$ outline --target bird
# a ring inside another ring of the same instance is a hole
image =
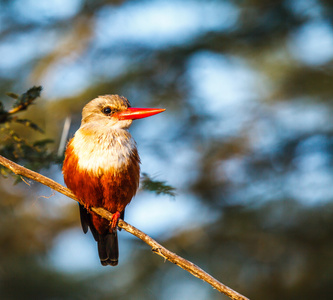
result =
[[[90,230],[97,244],[100,261],[103,266],[110,265],[115,267],[118,263],[119,251],[118,247],[117,226],[119,218],[124,219],[125,209],[137,192],[140,178],[140,160],[135,141],[128,130],[133,120],[148,117],[165,111],[165,109],[155,108],[132,108],[129,101],[125,97],[117,95],[104,95],[96,98],[87,103],[82,110],[82,118],[80,128],[75,132],[74,136],[67,144],[62,170],[65,184],[80,201],[79,208],[81,225],[84,233]],[[110,222],[91,211],[91,207],[101,207],[114,214]]]

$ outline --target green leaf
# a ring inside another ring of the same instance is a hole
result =
[[[11,92],[7,92],[6,95],[12,98],[17,99],[20,97],[18,94]]]
[[[34,100],[40,96],[42,89],[42,87],[40,86],[34,86],[31,88],[26,92],[19,96],[13,106],[14,108],[17,107],[21,106],[21,110],[23,110],[27,108]]]
[[[154,179],[150,178],[148,174],[144,173],[142,173],[141,182],[141,187],[142,189],[147,191],[154,192],[158,195],[162,194],[169,195],[173,197],[176,195],[175,188],[169,185],[164,181],[152,180]]]
[[[8,169],[2,166],[0,166],[0,173],[3,177],[7,177],[8,175]]]
[[[50,139],[41,139],[43,140],[39,140],[35,142],[34,142],[33,146],[36,147],[41,147],[46,145],[50,143],[54,143],[54,140]]]
[[[15,122],[22,124],[27,127],[31,128],[42,133],[44,133],[44,132],[38,125],[27,119],[15,119]]]

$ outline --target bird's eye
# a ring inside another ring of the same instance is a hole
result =
[[[103,109],[103,113],[107,115],[111,114],[112,110],[110,107],[106,107]]]

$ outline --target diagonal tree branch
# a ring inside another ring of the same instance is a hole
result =
[[[205,281],[220,292],[223,293],[232,299],[239,300],[249,300],[248,298],[242,295],[223,284],[213,277],[191,262],[179,256],[165,248],[143,232],[131,225],[120,219],[118,225],[121,228],[139,238],[150,246],[153,252],[159,255],[189,272],[193,275]],[[32,171],[13,162],[0,155],[0,164],[11,170],[14,173],[28,178],[41,183],[49,187],[54,190],[59,192],[83,204],[69,189],[50,179],[36,172]],[[91,210],[104,218],[111,220],[113,214],[102,208],[91,207]]]

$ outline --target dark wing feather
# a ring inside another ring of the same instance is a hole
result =
[[[93,225],[91,216],[87,210],[83,205],[79,204],[80,212],[80,217],[82,229],[84,233],[87,233],[89,227],[91,231],[95,240],[98,241],[99,241],[99,235],[97,231]]]

